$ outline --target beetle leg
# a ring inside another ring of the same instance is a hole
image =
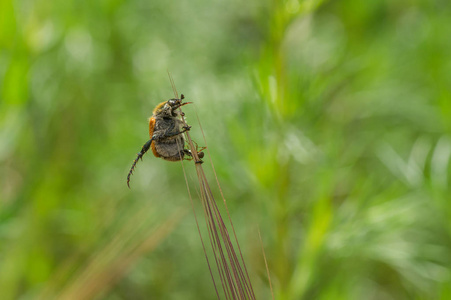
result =
[[[192,142],[194,143],[196,149],[197,155],[198,153],[199,160],[194,163],[199,164],[203,163],[202,158],[203,158],[205,154],[204,154],[203,150],[207,149],[207,147],[201,147],[199,150],[199,147],[197,143],[193,140]],[[188,149],[184,149],[185,154],[186,154],[191,158],[185,158],[185,160],[191,160],[194,158],[191,151]]]
[[[190,130],[191,126],[185,126],[184,125],[183,130],[176,132],[169,132],[167,131],[161,134],[154,134],[152,137],[153,140],[157,140],[158,141],[171,137],[178,135]]]
[[[191,151],[187,149],[184,149],[182,150],[186,156],[185,155],[184,159],[187,160],[191,161],[193,158]]]
[[[185,155],[187,155],[188,157],[185,156],[184,159],[187,160],[191,161],[194,158],[191,151],[187,149],[184,149],[183,151]],[[200,164],[204,162],[201,160],[204,156],[204,153],[202,152],[197,152],[199,159],[199,160],[194,162],[197,164]]]
[[[146,142],[143,146],[141,150],[137,155],[137,157],[134,161],[130,170],[127,177],[127,184],[129,188],[130,188],[129,184],[131,175],[132,175],[137,163],[139,160],[140,159],[142,160],[143,155],[148,151],[150,147],[153,140],[153,137],[152,139]]]

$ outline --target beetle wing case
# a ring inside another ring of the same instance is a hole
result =
[[[152,137],[154,132],[155,126],[156,121],[154,117],[151,117],[149,120],[149,135],[151,139]],[[151,145],[151,148],[153,153],[155,157],[160,157],[160,156],[157,151],[155,147],[155,143],[154,141]]]

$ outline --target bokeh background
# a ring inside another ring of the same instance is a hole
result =
[[[174,97],[166,70],[172,72],[178,91],[196,104],[184,107],[193,137],[201,147],[204,143],[197,119],[198,115],[209,149],[204,167],[218,196],[209,158],[214,162],[258,299],[271,299],[258,232],[260,228],[276,299],[451,299],[451,189],[450,180],[451,128],[451,8],[449,0],[341,1],[290,0],[282,1],[177,1],[110,0],[88,1],[0,1],[0,299],[215,299],[215,294],[203,253],[184,178],[182,166],[146,155],[133,176],[129,191],[125,179],[134,157],[148,139],[147,120],[156,104]],[[192,162],[184,165],[201,228],[205,234]]]

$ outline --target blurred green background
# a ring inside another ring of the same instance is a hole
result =
[[[146,155],[131,179],[131,191],[126,187],[126,175],[137,152],[148,139],[147,120],[156,104],[174,96],[166,72],[172,72],[178,91],[196,104],[184,107],[194,140],[204,145],[196,114],[205,132],[210,154],[218,174],[258,299],[271,299],[258,233],[260,227],[276,299],[451,299],[451,170],[451,4],[448,0],[342,1],[289,0],[285,1],[145,1],[141,0],[57,1],[0,1],[0,299],[216,299],[198,235],[181,165]],[[197,183],[192,162],[184,164],[202,229],[203,219],[195,189]],[[203,165],[214,187],[214,176],[209,162]]]

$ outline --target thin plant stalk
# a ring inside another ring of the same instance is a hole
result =
[[[225,299],[256,299],[244,260],[227,206],[215,172],[216,180],[222,196],[233,231],[234,237],[240,253],[241,261],[239,260],[227,228],[224,222],[205,174],[199,156],[188,131],[185,133],[188,145],[191,151],[194,162],[199,183],[200,193],[206,223],[209,233],[209,237],[211,246],[224,293]],[[175,96],[178,100],[178,94],[171,76],[168,72]],[[184,125],[187,126],[184,116],[180,108],[181,119]],[[210,267],[207,253],[206,253],[203,241],[201,236],[202,243],[209,267]],[[216,285],[212,271],[210,268],[210,273],[216,289]]]

